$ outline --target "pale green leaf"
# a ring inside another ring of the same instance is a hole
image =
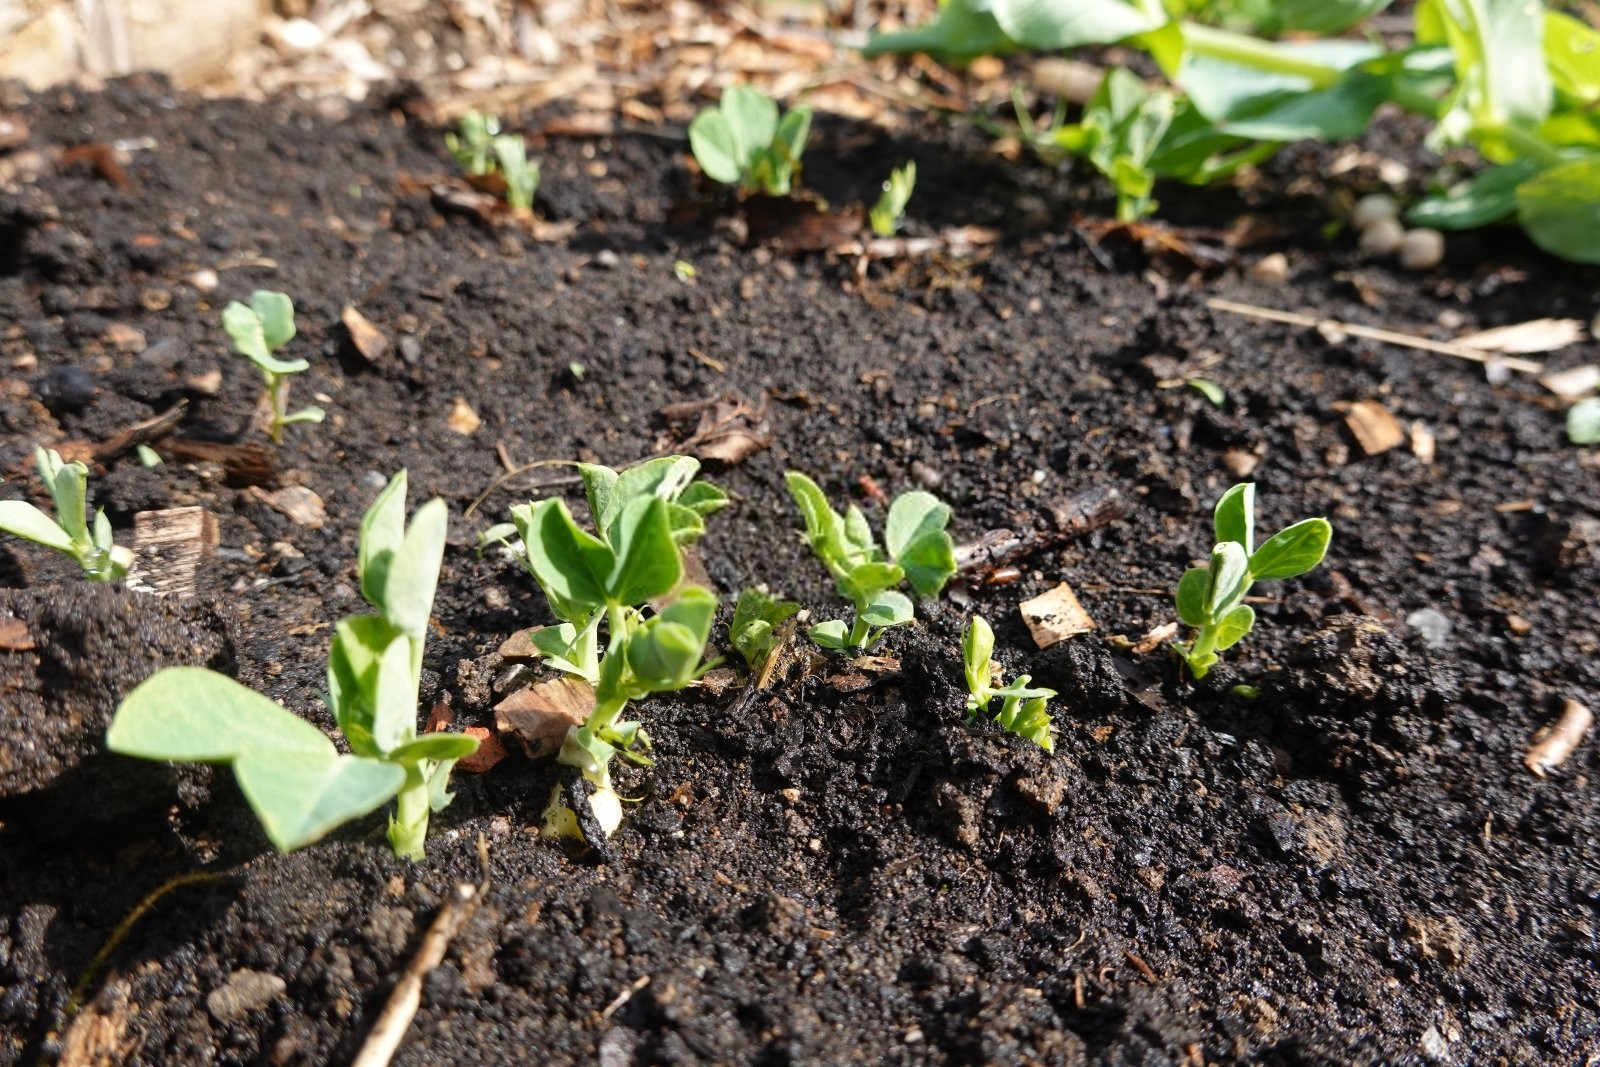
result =
[[[1275,535],[1261,546],[1249,559],[1249,569],[1252,580],[1288,579],[1306,573],[1319,564],[1326,555],[1332,535],[1331,525],[1325,518],[1311,518],[1296,523]]]
[[[32,504],[22,501],[0,501],[0,530],[56,550],[71,553],[75,548],[72,538],[52,519]]]

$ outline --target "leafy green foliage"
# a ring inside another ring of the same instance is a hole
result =
[[[1566,429],[1569,441],[1575,444],[1585,445],[1600,443],[1600,397],[1590,397],[1579,401],[1569,408],[1566,417]]]
[[[869,213],[869,223],[874,233],[881,237],[891,237],[897,230],[915,186],[917,173],[915,161],[908,161],[902,166],[891,171],[889,178],[883,183],[880,197]]]
[[[1217,541],[1208,566],[1187,569],[1178,583],[1175,600],[1180,621],[1199,630],[1191,644],[1174,643],[1196,679],[1203,678],[1218,661],[1218,653],[1233,646],[1253,629],[1256,612],[1243,600],[1255,581],[1288,579],[1314,569],[1326,555],[1333,528],[1325,518],[1303,519],[1254,547],[1254,483],[1240,483],[1225,492],[1214,507],[1213,525]]]
[[[53,500],[56,514],[54,520],[32,504],[24,501],[0,501],[0,531],[26,539],[69,555],[78,563],[89,580],[103,582],[121,580],[134,562],[131,550],[114,544],[111,527],[103,509],[96,512],[90,525],[86,503],[88,469],[82,462],[64,463],[57,451],[35,448],[37,470]]]
[[[527,160],[525,142],[521,136],[502,132],[499,118],[470,110],[459,119],[458,132],[444,134],[445,146],[466,175],[480,177],[497,172],[504,178],[506,200],[514,208],[530,211],[540,180],[540,169],[537,163]]]
[[[692,120],[688,133],[693,154],[707,176],[722,184],[738,184],[744,191],[776,196],[789,196],[800,171],[800,162],[809,133],[812,111],[804,106],[793,108],[780,117],[778,105],[764,93],[749,85],[734,85],[725,90],[717,107],[704,109]]]
[[[1214,182],[1290,142],[1304,139],[1343,140],[1361,135],[1379,106],[1390,102],[1435,122],[1429,143],[1438,150],[1471,143],[1492,166],[1477,178],[1428,197],[1410,215],[1414,224],[1463,229],[1514,217],[1537,243],[1560,257],[1600,263],[1600,60],[1600,33],[1577,19],[1526,0],[1421,0],[1415,7],[1415,44],[1391,51],[1373,39],[1270,39],[1276,33],[1340,34],[1388,6],[1386,0],[1035,0],[949,0],[931,25],[873,38],[866,52],[925,51],[962,63],[982,54],[1116,44],[1143,49],[1179,89],[1150,85],[1125,70],[1111,70],[1078,123],[1037,128],[1024,119],[1022,132],[1040,153],[1081,155],[1110,180],[1117,194],[1119,219],[1134,219],[1155,210],[1154,183],[1163,178],[1196,183]]]
[[[834,579],[837,591],[855,607],[854,621],[833,620],[812,627],[808,634],[821,647],[838,650],[864,651],[876,643],[887,628],[912,621],[914,610],[911,601],[896,588],[906,581],[920,597],[936,597],[955,570],[954,543],[946,530],[951,510],[930,493],[919,491],[906,492],[892,501],[884,532],[884,549],[879,548],[862,510],[852,504],[843,516],[833,509],[822,490],[805,475],[791,470],[785,476],[787,487],[801,513],[809,545]]]
[[[358,567],[362,595],[377,611],[349,616],[336,626],[327,667],[329,705],[352,754],[341,755],[320,730],[259,694],[214,671],[193,667],[167,668],[146,679],[122,701],[107,733],[110,750],[144,759],[231,764],[240,787],[273,844],[284,852],[309,844],[336,827],[396,799],[388,830],[390,845],[401,858],[422,859],[429,817],[453,799],[446,786],[456,760],[477,750],[476,738],[444,733],[416,735],[417,705],[425,638],[445,542],[447,515],[443,500],[431,500],[405,522],[406,472],[400,471],[382,491],[361,522]]]
[[[1030,688],[1031,677],[1025,674],[1018,677],[1009,685],[1004,685],[999,675],[999,667],[993,660],[994,635],[990,626],[981,616],[973,615],[963,635],[963,669],[969,693],[967,708],[972,717],[984,712],[996,697],[1002,700],[1001,708],[992,718],[1006,730],[1035,743],[1048,752],[1053,752],[1052,719],[1047,710],[1048,700],[1057,694],[1053,689]]]
[[[716,597],[699,586],[683,585],[682,549],[705,533],[705,518],[729,503],[723,490],[696,478],[700,463],[692,457],[667,455],[619,472],[593,463],[579,465],[595,533],[580,527],[562,500],[554,498],[512,507],[512,520],[521,539],[523,559],[560,623],[536,632],[533,641],[550,666],[586,680],[595,690],[595,708],[584,725],[570,729],[558,759],[579,768],[610,804],[613,794],[608,764],[618,755],[648,765],[648,737],[639,724],[620,719],[628,703],[651,694],[682,689],[706,668],[701,662],[715,611]],[[602,623],[608,630],[604,654],[599,650]],[[670,602],[647,615],[649,605],[670,597]]]
[[[762,668],[776,644],[778,627],[800,611],[800,605],[796,602],[779,599],[769,594],[764,587],[749,587],[740,592],[729,628],[730,638],[735,648],[745,660],[750,670],[755,673]]]
[[[275,353],[295,337],[294,312],[290,298],[281,292],[258,290],[252,293],[249,306],[234,300],[224,309],[222,321],[236,351],[248,358],[261,371],[271,412],[270,435],[274,443],[281,443],[283,426],[299,423],[321,423],[326,415],[320,407],[309,406],[292,413],[286,413],[290,376],[308,369],[309,365],[304,359],[284,360],[276,358]]]

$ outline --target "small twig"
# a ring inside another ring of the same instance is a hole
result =
[[[181,399],[167,410],[151,418],[125,428],[92,449],[94,458],[98,462],[104,464],[141,444],[148,444],[170,434],[182,420],[188,405],[187,399]]]
[[[1560,767],[1571,755],[1594,722],[1594,715],[1586,706],[1573,699],[1566,699],[1560,718],[1553,725],[1543,728],[1538,732],[1524,759],[1524,764],[1535,776],[1543,778],[1547,773]]]
[[[612,1000],[601,1012],[601,1019],[609,1019],[615,1012],[619,1010],[638,992],[646,987],[652,979],[648,974],[638,978]]]
[[[384,1008],[352,1063],[352,1067],[386,1067],[397,1050],[420,1005],[423,981],[428,973],[442,961],[452,939],[473,914],[490,884],[488,851],[485,839],[480,834],[477,843],[481,872],[479,884],[458,883],[426,932],[416,953],[402,974]]]
[[[1207,300],[1207,308],[1254,318],[1312,328],[1324,328],[1390,344],[1442,354],[1481,364],[1496,363],[1506,368],[1532,374],[1541,374],[1545,370],[1543,364],[1489,352],[1461,343],[1436,341],[1425,337],[1303,314],[1260,307],[1219,298]]]
[[[512,478],[532,470],[546,467],[567,465],[576,466],[576,461],[551,459],[531,462],[507,471],[492,481],[472,502],[464,511],[463,518],[469,517],[488,496]],[[580,480],[575,476],[544,484],[551,485],[566,484]]]

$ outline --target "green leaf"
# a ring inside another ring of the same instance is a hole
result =
[[[1213,550],[1209,572],[1210,580],[1208,585],[1206,601],[1206,614],[1212,619],[1218,618],[1242,597],[1251,580],[1248,556],[1239,542],[1228,541],[1217,544]]]
[[[445,809],[455,798],[455,794],[448,790],[449,779],[458,757],[438,760],[427,780],[430,812],[436,813]],[[478,745],[474,738],[474,751]]]
[[[397,792],[406,777],[402,768],[374,760],[339,755],[321,731],[267,699],[224,676],[203,668],[179,667],[162,670],[134,689],[119,707],[107,734],[107,746],[112,752],[154,760],[232,762],[241,789],[274,845],[285,851],[310,843],[336,826],[374,810]]]
[[[694,157],[707,177],[724,184],[735,184],[739,182],[744,164],[738,137],[729,118],[720,109],[708,108],[698,113],[689,126],[689,140]]]
[[[692,509],[675,503],[667,503],[667,508],[669,525],[675,543],[681,546],[688,546],[705,534],[706,523],[699,513]]]
[[[1522,159],[1514,162],[1489,168],[1468,181],[1456,184],[1446,191],[1428,197],[1414,205],[1405,215],[1412,225],[1442,229],[1470,229],[1489,224],[1511,216],[1517,209],[1516,194],[1517,187],[1544,167],[1543,162],[1532,159]]]
[[[879,592],[868,601],[860,612],[860,618],[872,628],[877,629],[909,623],[914,616],[914,608],[909,598],[893,589],[887,589]]]
[[[951,517],[951,509],[930,493],[918,490],[901,494],[891,503],[884,533],[885,545],[891,558],[899,559],[910,545],[919,540],[943,532]]]
[[[1600,153],[1552,167],[1523,183],[1516,190],[1519,220],[1534,242],[1547,251],[1577,262],[1600,263],[1600,177]]]
[[[1194,567],[1186,570],[1179,582],[1175,599],[1180,620],[1188,625],[1196,627],[1204,625],[1208,618],[1206,606],[1206,599],[1210,584],[1210,570],[1206,567]]]
[[[730,502],[728,494],[724,490],[712,483],[700,480],[688,484],[677,498],[676,503],[692,510],[703,517],[708,516],[726,507]]]
[[[682,563],[670,524],[665,500],[655,497],[633,499],[623,508],[615,527],[616,563],[606,582],[607,600],[630,606],[641,605],[672,590],[682,578]]]
[[[587,609],[603,607],[607,601],[607,582],[618,561],[610,545],[578,527],[563,501],[557,497],[531,504],[512,507],[512,515],[525,546],[527,566],[564,619],[569,616],[561,609],[571,606]]]
[[[784,114],[778,125],[772,144],[786,170],[785,185],[790,174],[796,169],[804,152],[812,119],[812,113],[809,107],[797,106]]]
[[[403,542],[405,534],[405,506],[407,490],[407,471],[401,468],[391,479],[365,512],[358,537],[358,569],[362,594],[368,603],[381,610],[387,572],[393,555]]]
[[[1590,397],[1579,401],[1568,409],[1566,420],[1566,430],[1570,443],[1584,445],[1600,443],[1600,397]]]
[[[1002,31],[987,0],[947,0],[940,5],[935,21],[916,28],[885,34],[874,34],[863,49],[863,54],[869,57],[883,54],[925,52],[950,63],[965,63],[980,56],[1016,51],[1017,44]]]
[[[1249,559],[1250,577],[1254,580],[1277,580],[1295,577],[1310,571],[1322,561],[1330,544],[1332,531],[1330,523],[1325,518],[1311,518],[1296,523],[1275,535],[1261,546]]]
[[[1492,130],[1507,124],[1535,125],[1545,118],[1552,105],[1553,89],[1543,50],[1544,23],[1542,4],[1518,0],[1421,0],[1415,12],[1416,38],[1419,44],[1448,44],[1454,56],[1458,86],[1441,121],[1440,136],[1456,141],[1475,131]],[[1479,144],[1494,162],[1509,162],[1516,154],[1490,142]]]
[[[584,679],[592,686],[598,682],[598,625],[605,611],[597,609],[580,623],[565,623],[533,630],[529,638],[548,665],[558,670]]]
[[[278,360],[271,355],[272,347],[268,344],[266,325],[259,314],[250,306],[234,301],[225,308],[223,314],[223,325],[238,352],[248,358],[265,372],[274,375],[291,374],[306,370],[310,364],[304,360]],[[292,337],[292,316],[289,333]]]
[[[844,520],[831,506],[822,490],[808,476],[796,471],[790,471],[785,474],[786,487],[801,513],[805,525],[807,538],[815,554],[831,569],[846,565],[844,542]]]
[[[1600,103],[1600,31],[1567,14],[1548,10],[1544,14],[1543,46],[1554,88],[1580,106],[1593,106]]]
[[[320,424],[325,420],[326,414],[322,408],[315,406],[308,406],[287,414],[280,421],[280,425],[309,424]]]
[[[849,647],[849,628],[843,620],[830,620],[811,627],[807,634],[813,642],[823,648],[833,650],[842,650]]]
[[[32,504],[21,501],[2,501],[0,505],[0,530],[56,550],[71,553],[76,549],[72,538],[54,521]]]
[[[763,92],[749,85],[738,84],[729,87],[722,93],[719,108],[731,126],[737,148],[736,154],[742,171],[750,166],[754,153],[771,145],[778,129],[779,111],[777,104]]]
[[[1377,107],[1389,98],[1389,78],[1360,69],[1357,64],[1380,55],[1378,47],[1351,41],[1275,43],[1267,47],[1291,61],[1311,62],[1346,71],[1335,83],[1321,88],[1306,76],[1262,70],[1195,52],[1185,55],[1178,77],[1198,111],[1227,133],[1262,140],[1289,141],[1307,139],[1344,140],[1363,133]]]
[[[608,496],[603,499],[603,508],[595,516],[596,528],[608,534],[625,507],[635,500],[653,497],[669,502],[677,501],[682,493],[691,485],[699,468],[699,461],[689,456],[666,456],[653,459],[627,469],[617,477]]]
[[[616,491],[619,475],[614,469],[598,464],[579,463],[578,468],[593,522],[597,531],[605,531],[620,510],[621,502],[616,500]]]
[[[385,650],[394,641],[404,639],[395,628],[378,615],[357,615],[347,617],[336,624],[327,667],[329,702],[337,724],[357,755],[377,757],[383,751],[374,736],[377,713],[378,665]]]
[[[87,491],[87,467],[80,462],[59,464],[49,489],[56,508],[55,522],[71,536],[74,541],[81,544],[91,541],[87,525],[86,495]]]
[[[295,336],[294,311],[290,298],[284,293],[265,290],[256,290],[251,295],[251,309],[260,321],[264,341],[268,350],[274,352],[285,345]]]
[[[842,528],[845,546],[852,556],[856,558],[870,559],[876,552],[876,543],[866,516],[859,506],[852,503],[847,507]]]
[[[477,738],[458,733],[434,732],[421,735],[391,751],[388,758],[393,762],[402,764],[418,762],[422,760],[448,760],[453,761],[476,752],[480,743]]]
[[[413,641],[405,635],[393,637],[378,659],[373,695],[374,713],[372,723],[372,738],[380,752],[388,753],[412,740],[416,735],[418,680],[412,672]]]
[[[993,674],[991,663],[994,645],[994,637],[992,629],[983,617],[975,615],[970,619],[963,637],[963,667],[967,686],[972,699],[970,703],[974,710],[990,698]]]
[[[1255,622],[1255,611],[1249,604],[1237,604],[1218,621],[1216,647],[1219,651],[1228,649],[1249,633]]]
[[[1109,44],[1130,36],[1156,29],[1167,21],[1164,15],[1115,0],[991,0],[990,6],[999,27],[1009,38],[1028,48],[1050,51],[1092,44]]]
[[[1199,393],[1210,403],[1215,407],[1221,408],[1225,405],[1226,395],[1223,389],[1216,382],[1203,378],[1191,378],[1186,381],[1187,386]]]
[[[775,598],[761,589],[747,586],[739,595],[729,627],[730,639],[752,671],[759,669],[774,646],[776,627],[799,612],[801,606],[795,602]]]
[[[1247,555],[1254,551],[1254,505],[1255,483],[1239,483],[1227,490],[1218,501],[1214,510],[1214,528],[1216,540],[1220,542],[1234,541],[1242,545]]]
[[[628,664],[638,682],[650,692],[662,692],[680,689],[695,678],[716,609],[716,597],[700,587],[689,587],[660,613],[647,621],[628,639],[626,655]]]
[[[415,639],[424,638],[434,597],[446,539],[448,512],[443,500],[436,498],[422,505],[413,515],[402,542],[390,559],[384,578],[382,603],[383,613],[389,621]]]
[[[903,569],[896,564],[884,562],[870,562],[859,564],[842,573],[835,581],[841,596],[859,605],[870,600],[883,590],[890,589],[898,585],[905,577]]]
[[[936,597],[956,570],[955,548],[953,540],[947,532],[941,531],[919,538],[910,545],[898,561],[915,592],[923,598]]]
[[[1285,29],[1322,34],[1337,34],[1382,11],[1389,6],[1392,0],[1273,0],[1272,13]]]

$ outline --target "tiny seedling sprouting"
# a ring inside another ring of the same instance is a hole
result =
[[[249,306],[234,300],[223,311],[223,327],[232,340],[235,350],[252,361],[262,371],[267,402],[271,411],[270,436],[273,443],[281,443],[283,426],[297,423],[321,423],[326,415],[320,407],[309,406],[292,413],[286,413],[290,376],[308,369],[309,365],[305,359],[279,360],[274,354],[295,336],[294,311],[290,298],[285,293],[263,290],[252,292]]]
[[[759,673],[778,641],[778,628],[801,610],[798,603],[773,597],[765,587],[747,587],[739,595],[729,627],[730,639],[753,675]]]
[[[505,196],[508,204],[521,211],[531,211],[541,176],[539,165],[527,158],[525,143],[520,135],[504,134],[494,138],[492,145],[496,161],[506,186]]]
[[[54,501],[55,519],[30,503],[23,501],[0,501],[0,530],[67,554],[79,564],[88,580],[104,582],[115,581],[125,577],[133,562],[133,554],[128,548],[114,545],[111,527],[103,509],[97,510],[90,526],[86,504],[88,469],[82,462],[64,463],[57,451],[36,448],[35,455],[38,472]]]
[[[539,584],[560,624],[534,632],[533,642],[550,666],[583,679],[594,687],[595,707],[583,725],[570,728],[557,760],[580,769],[594,790],[589,802],[597,820],[608,834],[620,823],[621,807],[608,768],[617,755],[647,766],[649,739],[639,722],[621,719],[629,701],[683,688],[707,668],[701,661],[717,605],[715,596],[700,586],[683,585],[682,548],[704,534],[705,517],[728,504],[725,492],[695,477],[700,463],[691,457],[668,455],[620,472],[594,464],[579,465],[596,534],[579,527],[562,499],[552,498],[512,508],[513,522],[522,542],[525,565]],[[546,813],[549,826],[571,823],[558,817],[565,806],[558,788]],[[600,627],[608,629],[605,651],[600,653]],[[666,598],[671,600],[649,614],[646,608]]]
[[[883,184],[879,199],[869,212],[869,223],[876,236],[888,238],[894,235],[898,228],[916,183],[916,161],[907,161],[904,165],[891,171],[889,178]]]
[[[466,113],[459,119],[458,132],[445,132],[444,141],[447,149],[468,176],[480,176],[490,173],[494,164],[493,139],[501,134],[499,118],[473,110]]]
[[[527,159],[525,142],[519,134],[502,133],[499,118],[470,110],[459,119],[458,132],[444,134],[445,146],[466,174],[473,177],[481,177],[498,171],[505,182],[505,198],[513,208],[530,211],[540,180],[540,167]]]
[[[1326,555],[1333,527],[1324,517],[1305,519],[1282,530],[1258,548],[1254,547],[1254,483],[1238,483],[1223,494],[1214,508],[1214,530],[1217,541],[1207,566],[1190,568],[1182,575],[1175,598],[1180,621],[1198,630],[1192,643],[1173,643],[1196,679],[1202,679],[1219,660],[1218,653],[1231,647],[1251,631],[1255,621],[1255,610],[1243,600],[1255,581],[1295,578],[1315,568]]]
[[[364,517],[360,531],[358,571],[361,593],[377,612],[348,616],[336,626],[327,668],[329,703],[352,754],[340,754],[322,731],[263,696],[214,671],[196,667],[165,668],[139,685],[122,701],[108,731],[107,744],[112,751],[144,759],[231,764],[244,794],[274,846],[285,852],[309,844],[341,824],[367,814],[394,797],[397,808],[389,820],[388,839],[398,857],[422,860],[430,812],[441,810],[454,798],[447,788],[454,762],[476,750],[477,739],[454,733],[416,734],[418,695],[425,639],[445,543],[447,516],[445,502],[434,498],[405,522],[406,473],[401,470],[384,489]]]
[[[1045,688],[1029,688],[1031,677],[1025,674],[1018,677],[1009,685],[1002,684],[998,664],[992,660],[994,637],[991,627],[981,616],[974,615],[969,621],[963,640],[963,665],[969,695],[966,708],[973,717],[985,712],[992,700],[998,697],[1002,700],[1001,710],[992,718],[1004,729],[1036,744],[1048,752],[1053,752],[1052,718],[1046,708],[1048,700],[1056,695],[1056,691]]]
[[[838,593],[854,605],[853,621],[832,620],[810,627],[809,636],[822,648],[862,652],[871,648],[889,627],[909,622],[915,614],[911,600],[896,588],[908,580],[916,594],[926,598],[937,596],[956,569],[953,541],[946,530],[951,514],[949,507],[924,490],[902,493],[891,504],[884,532],[884,550],[879,549],[863,512],[852,503],[843,517],[832,508],[822,490],[806,475],[791,470],[785,474],[787,488],[802,514],[808,544],[833,577]]]
[[[806,106],[795,107],[780,116],[777,102],[759,90],[747,85],[734,85],[725,90],[717,107],[704,109],[696,115],[689,128],[690,146],[705,175],[722,184],[738,184],[742,190],[773,196],[789,196],[800,170],[800,161],[809,132],[812,112]]]

